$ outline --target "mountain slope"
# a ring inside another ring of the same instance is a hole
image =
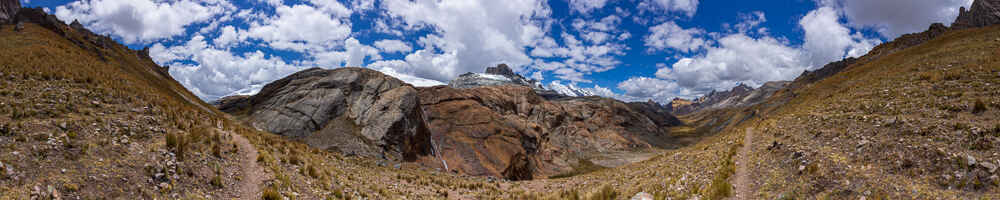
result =
[[[854,65],[837,74],[793,92],[798,96],[783,106],[768,113],[769,117],[754,127],[765,137],[755,146],[753,160],[761,162],[751,168],[754,173],[764,177],[754,186],[760,189],[757,197],[766,198],[778,196],[826,196],[836,198],[855,196],[932,199],[937,198],[970,197],[997,198],[999,184],[994,169],[1000,157],[995,153],[1000,142],[1000,112],[995,111],[1000,107],[1000,86],[1000,59],[1000,27],[949,32],[929,42],[887,55],[868,63]]]
[[[483,195],[499,196],[498,188],[482,179],[461,178],[455,175],[421,170],[402,170],[378,165],[373,160],[349,158],[248,128],[206,105],[167,75],[165,68],[155,65],[143,51],[131,50],[105,37],[49,20],[55,18],[37,9],[22,9],[19,14],[23,29],[16,32],[11,24],[0,24],[0,199],[97,199],[101,198],[120,199],[258,199],[262,196],[283,196],[305,199],[319,199],[329,197],[385,199],[389,198],[444,197],[453,192],[452,197]]]

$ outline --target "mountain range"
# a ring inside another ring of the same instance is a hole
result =
[[[655,102],[627,102],[599,96],[571,85],[543,84],[520,75],[504,64],[461,75],[447,85],[420,88],[378,71],[365,68],[305,69],[265,85],[254,95],[230,96],[209,104],[199,99],[170,76],[169,69],[153,62],[148,49],[134,50],[84,28],[79,22],[66,23],[41,9],[21,8],[18,0],[0,0],[0,199],[574,199],[1000,199],[1000,155],[996,154],[1000,139],[1000,45],[1000,0],[976,0],[970,9],[963,8],[951,27],[936,23],[921,33],[908,34],[878,46],[862,57],[844,59],[804,73],[794,80],[769,82],[755,89],[741,84],[728,91],[717,91],[692,100],[677,99],[665,105]]]

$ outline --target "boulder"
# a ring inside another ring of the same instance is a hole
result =
[[[952,28],[960,29],[969,28],[975,28],[988,26],[1000,23],[1000,0],[975,0],[969,10],[964,7],[960,8],[959,15],[952,25]]]
[[[312,68],[294,74],[266,85],[258,94],[250,97],[235,108],[225,109],[233,113],[246,113],[251,125],[259,129],[301,140],[310,145],[318,148],[340,151],[346,154],[397,160],[411,161],[430,152],[429,132],[423,120],[423,116],[416,90],[412,86],[397,79],[369,69],[357,68],[342,68],[331,70]]]
[[[629,199],[632,200],[653,200],[654,198],[654,196],[648,193],[644,192],[639,192]]]
[[[17,15],[17,12],[21,9],[20,0],[0,0],[0,24],[9,24],[13,23]]]

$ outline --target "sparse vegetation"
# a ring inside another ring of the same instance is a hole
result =
[[[281,194],[274,188],[267,188],[262,194],[262,199],[267,200],[281,200],[282,198]]]
[[[568,172],[555,175],[548,177],[551,179],[565,178],[579,175],[605,169],[607,168],[596,164],[586,159],[582,159],[574,166],[573,170]]]
[[[977,99],[975,100],[973,108],[972,113],[978,114],[983,112],[987,110],[987,106],[986,105],[981,99]]]
[[[612,200],[616,199],[619,195],[619,193],[610,186],[603,186],[603,187],[590,197],[589,200]]]

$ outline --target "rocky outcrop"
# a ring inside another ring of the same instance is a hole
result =
[[[67,26],[64,22],[59,19],[55,15],[51,15],[47,13],[41,8],[21,8],[16,12],[17,14],[15,20],[18,22],[28,22],[35,23],[50,30],[59,34],[65,36],[66,31],[65,30]]]
[[[798,88],[806,84],[813,83],[831,76],[842,71],[851,65],[858,62],[857,58],[850,57],[839,61],[829,63],[825,65],[821,68],[813,71],[805,71],[798,77],[793,81],[791,88]]]
[[[21,9],[20,0],[0,0],[0,24],[11,24],[15,23],[15,19],[17,15],[17,12]]]
[[[969,28],[975,28],[988,26],[1000,23],[1000,0],[975,0],[969,10],[964,7],[960,8],[959,15],[952,25],[952,28],[960,29]]]
[[[361,68],[342,68],[331,70],[313,68],[296,73],[267,85],[256,95],[246,98],[235,97],[223,100],[218,108],[231,113],[245,115],[249,123],[256,128],[300,140],[314,147],[338,151],[349,154],[388,159],[412,161],[419,157],[430,153],[430,133],[425,125],[416,89],[402,81],[373,70]]]
[[[634,107],[617,100],[599,97],[567,98],[556,100],[548,100],[539,95],[531,88],[518,85],[495,86],[460,89],[443,86],[419,89],[419,94],[430,130],[441,160],[433,160],[426,165],[440,165],[443,161],[451,170],[466,174],[481,176],[500,176],[513,180],[523,180],[551,175],[572,170],[571,164],[587,155],[593,155],[600,152],[627,151],[651,147],[665,147],[670,142],[665,127],[673,117],[661,111],[640,112]]]

